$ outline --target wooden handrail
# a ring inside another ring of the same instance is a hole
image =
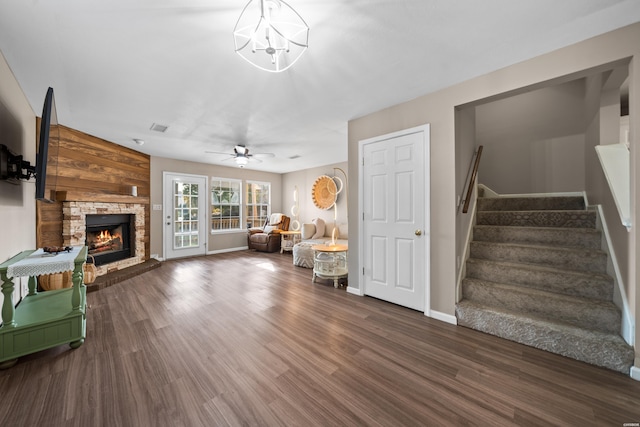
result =
[[[481,154],[482,154],[483,146],[479,146],[476,154],[476,158],[474,163],[472,172],[464,203],[463,209],[462,213],[467,213],[468,211],[470,200],[474,186],[478,171]]]

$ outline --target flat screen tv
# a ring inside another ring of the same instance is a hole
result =
[[[35,171],[36,179],[36,200],[47,202],[55,202],[55,190],[46,191],[48,189],[55,188],[55,182],[50,182],[55,180],[57,176],[55,169],[57,169],[57,153],[59,141],[59,135],[57,115],[54,96],[53,89],[49,86],[45,98],[41,120]]]

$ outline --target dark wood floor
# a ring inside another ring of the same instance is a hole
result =
[[[224,425],[289,426],[340,426],[363,425],[401,426],[516,425],[616,426],[640,422],[640,384],[629,377],[429,318],[420,313],[367,297],[353,296],[327,282],[311,284],[311,270],[293,266],[290,254],[268,254],[245,251],[162,263],[163,266],[88,295],[87,342],[75,351],[65,346],[21,358],[16,367],[0,372],[0,426],[213,426]]]

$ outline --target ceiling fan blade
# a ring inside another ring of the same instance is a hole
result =
[[[209,151],[205,151],[205,153],[210,154],[224,155],[229,156],[234,156],[234,155],[227,152],[223,152]]]
[[[273,153],[256,153],[251,155],[254,157],[257,158],[271,158],[275,157],[275,154]]]

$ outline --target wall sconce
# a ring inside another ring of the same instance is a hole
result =
[[[298,198],[299,194],[297,185],[296,187],[295,185],[293,195],[294,203],[291,209],[291,213],[293,218],[294,218],[290,225],[291,230],[294,231],[298,231],[300,228],[300,223],[298,218],[299,214],[299,202]]]

